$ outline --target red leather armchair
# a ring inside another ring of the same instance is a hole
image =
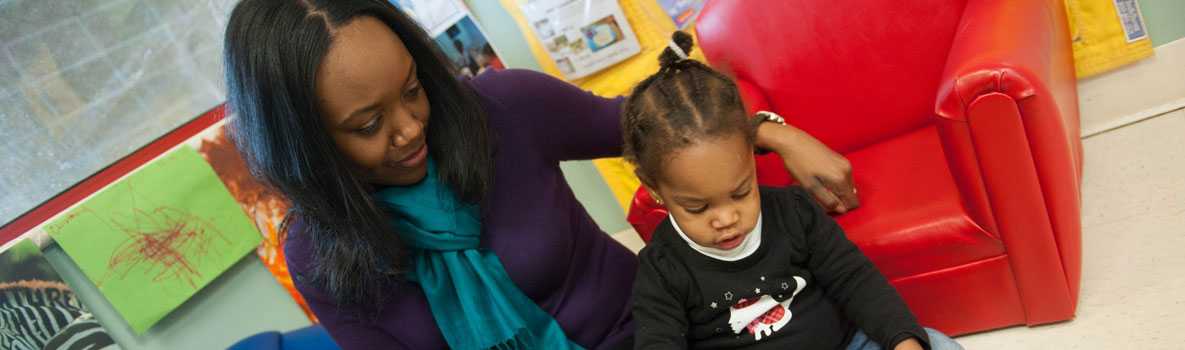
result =
[[[697,22],[699,43],[712,65],[735,77],[750,110],[773,110],[850,159],[863,207],[836,218],[848,235],[885,274],[924,324],[955,335],[1021,324],[1032,325],[1072,319],[1079,290],[1081,145],[1071,49],[1063,4],[1057,0],[766,0],[732,1],[709,1]],[[630,210],[629,221],[647,239],[666,212],[639,190]],[[776,156],[761,156],[758,162],[760,183],[784,186],[792,181]]]

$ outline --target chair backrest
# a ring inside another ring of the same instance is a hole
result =
[[[700,45],[711,64],[735,77],[751,108],[767,108],[786,117],[790,123],[805,130],[837,151],[847,152],[930,124],[938,85],[956,28],[963,13],[965,0],[913,0],[903,1],[867,0],[709,0],[697,21],[696,27]],[[768,106],[757,106],[754,96],[763,97]]]

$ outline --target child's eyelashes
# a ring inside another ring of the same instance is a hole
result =
[[[705,204],[697,207],[683,207],[684,211],[690,214],[699,214],[703,213],[708,209],[709,205]],[[735,193],[730,196],[732,200],[738,201],[744,199],[752,194],[752,190],[747,190],[742,193]]]

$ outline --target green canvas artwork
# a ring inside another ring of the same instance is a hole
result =
[[[192,148],[181,146],[144,166],[105,188],[49,223],[45,229],[99,289],[136,333],[142,333],[174,310],[255,248],[262,240],[257,230],[206,161]]]

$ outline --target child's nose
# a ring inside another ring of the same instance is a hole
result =
[[[739,220],[740,215],[738,211],[731,209],[723,210],[712,220],[712,227],[717,230],[721,230],[726,229],[736,224]]]

